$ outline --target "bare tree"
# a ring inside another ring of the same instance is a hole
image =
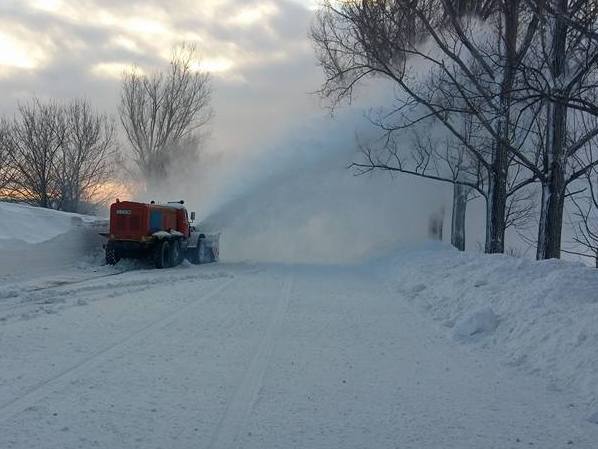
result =
[[[117,154],[114,122],[104,115],[95,112],[86,100],[76,100],[65,106],[54,102],[43,103],[34,98],[30,103],[20,105],[17,113],[11,121],[3,120],[0,124],[0,151],[4,151],[8,157],[9,177],[9,189],[5,190],[10,197],[41,206],[77,212],[84,201],[88,202],[92,200],[96,192],[110,179]]]
[[[486,199],[488,175],[483,166],[477,161],[471,158],[464,147],[451,138],[433,139],[428,133],[424,138],[419,131],[413,131],[413,138],[396,140],[391,137],[383,140],[381,148],[360,144],[363,161],[351,163],[358,175],[376,170],[401,173],[426,178],[434,181],[452,184],[453,191],[451,231],[451,244],[462,252],[465,248],[466,238],[465,228],[467,205],[469,201],[481,197]],[[533,217],[535,192],[528,188],[528,172],[512,158],[509,162],[509,177],[507,185],[507,194],[505,220],[505,229],[514,228],[520,231],[528,227]],[[482,151],[485,144],[480,140],[476,144]],[[468,132],[472,141],[474,133],[471,127]],[[428,126],[424,127],[429,131],[434,128]]]
[[[590,257],[594,260],[596,268],[598,268],[598,174],[594,173],[587,173],[586,178],[588,182],[588,188],[577,194],[571,196],[575,211],[576,223],[574,223],[575,234],[572,240],[581,248],[582,252],[578,251],[565,250],[567,252],[579,255],[585,257]]]
[[[433,181],[453,184],[453,196],[451,230],[451,244],[461,251],[465,251],[465,222],[467,205],[468,201],[474,197],[476,193],[485,195],[484,187],[486,178],[480,165],[471,160],[462,145],[450,138],[432,138],[428,132],[425,138],[419,130],[411,129],[412,138],[406,139],[404,134],[395,138],[393,133],[388,134],[383,138],[379,149],[372,145],[361,145],[362,160],[351,164],[358,174],[368,173],[375,170],[394,172],[425,178]],[[427,130],[434,129],[432,122]]]
[[[60,194],[60,209],[68,211],[80,211],[81,201],[91,201],[96,193],[113,175],[117,152],[114,123],[108,116],[95,112],[89,102],[85,100],[75,100],[64,108],[65,120],[67,132],[60,156],[58,173]]]
[[[52,102],[45,104],[34,98],[30,103],[20,105],[17,114],[9,128],[5,141],[15,170],[14,184],[16,193],[19,197],[42,207],[51,207],[59,196],[59,189],[57,172],[61,151],[67,135],[67,129],[61,107],[57,104]]]
[[[9,127],[10,126],[6,120],[0,120],[0,197],[7,195],[7,189],[14,178],[14,174],[13,165],[10,156],[8,141]]]
[[[527,58],[521,66],[527,87],[522,98],[530,104],[540,104],[542,112],[541,121],[545,130],[539,145],[540,153],[537,168],[531,168],[542,186],[542,195],[537,248],[537,259],[560,258],[564,207],[568,187],[590,171],[598,164],[598,159],[591,153],[598,134],[598,122],[594,119],[598,114],[596,103],[598,99],[598,11],[595,0],[528,0],[540,21],[539,30]]]
[[[148,76],[136,70],[132,70],[124,75],[119,112],[121,122],[133,151],[136,164],[146,183],[151,183],[164,177],[174,160],[195,156],[196,146],[188,144],[197,139],[212,116],[210,105],[211,91],[209,75],[198,69],[195,63],[196,51],[194,47],[184,46],[174,51],[168,71],[161,71]]]
[[[523,1],[513,0],[498,2],[455,2],[447,0],[350,0],[342,2],[326,2],[311,32],[326,79],[320,93],[331,100],[333,106],[343,99],[351,96],[356,85],[367,76],[379,76],[391,79],[408,98],[398,109],[413,103],[425,106],[428,116],[436,117],[486,172],[487,223],[486,252],[504,252],[508,194],[507,189],[511,156],[516,154],[518,163],[532,165],[522,150],[527,134],[517,123],[521,113],[514,108],[512,95],[517,83],[518,67],[530,46],[540,20]],[[469,116],[483,132],[482,138],[491,142],[484,150],[469,142],[460,125]],[[412,61],[424,62],[433,68],[437,75],[422,83],[412,72]],[[475,35],[480,18],[488,23],[492,38]],[[481,11],[481,18],[462,12],[475,3],[474,12]],[[532,180],[522,180],[522,187]],[[404,128],[402,123],[396,130]]]

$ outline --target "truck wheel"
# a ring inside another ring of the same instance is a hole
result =
[[[175,240],[171,242],[170,259],[170,266],[175,266],[179,265],[182,261],[183,257],[182,256],[181,244],[180,240]]]
[[[168,268],[170,266],[171,258],[171,246],[167,240],[160,240],[156,246],[154,252],[154,261],[156,268],[160,269],[164,268]]]
[[[120,258],[120,257],[116,249],[113,245],[108,244],[106,247],[105,254],[105,261],[107,265],[115,265],[119,262]]]

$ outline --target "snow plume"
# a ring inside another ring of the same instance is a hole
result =
[[[224,260],[250,260],[316,262],[324,263],[352,261],[400,242],[423,240],[427,237],[429,216],[440,209],[445,199],[446,187],[410,177],[394,177],[381,173],[357,176],[346,166],[360,157],[357,153],[356,134],[364,138],[379,131],[373,129],[365,117],[366,108],[350,108],[342,111],[333,118],[323,113],[307,123],[299,124],[295,130],[275,139],[275,143],[259,148],[245,147],[242,152],[232,150],[204,156],[204,168],[185,193],[191,208],[199,205],[198,216],[204,229],[222,232],[221,253]]]
[[[308,118],[301,116],[287,129],[273,131],[270,123],[257,123],[252,131],[231,122],[228,130],[217,125],[218,133],[200,156],[200,168],[195,170],[187,166],[176,170],[177,175],[168,180],[169,187],[162,191],[157,201],[185,199],[191,210],[197,210],[203,228],[222,232],[221,249],[223,259],[286,261],[290,260],[328,262],[355,260],[391,245],[428,238],[429,217],[448,206],[451,193],[451,185],[403,175],[392,176],[380,172],[356,177],[347,166],[353,161],[363,160],[357,149],[356,136],[365,142],[380,135],[380,129],[371,125],[366,117],[372,107],[386,114],[401,103],[401,92],[396,90],[391,83],[376,79],[376,87],[366,86],[359,90],[360,100],[338,111],[332,119],[325,111],[317,113]],[[477,203],[475,214],[468,214],[468,239],[470,248],[483,239],[483,205]],[[432,67],[425,58],[414,59],[409,76],[414,85],[423,82],[430,76]],[[427,121],[420,124],[420,134],[440,142],[448,133],[440,124]],[[214,149],[214,141],[223,140],[222,135],[227,132],[235,136],[233,144]],[[413,145],[413,132],[406,132],[398,137],[404,145]],[[404,110],[418,117],[428,112],[419,108]],[[449,219],[445,218],[445,234],[450,230]],[[428,42],[430,55],[438,51]]]

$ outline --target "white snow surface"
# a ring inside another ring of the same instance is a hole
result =
[[[19,203],[0,202],[0,248],[12,246],[19,242],[35,244],[47,241],[78,227],[85,223],[93,223],[99,221],[98,217],[63,212],[31,206]]]
[[[50,277],[61,277],[66,273],[67,277],[72,278],[71,269],[82,266],[87,269],[89,263],[97,264],[99,260],[103,260],[102,249],[103,238],[98,233],[108,231],[108,220],[97,217],[67,213],[20,204],[0,202],[0,298],[10,294],[10,285],[17,280],[27,281],[41,276]],[[78,272],[76,276],[87,276]]]
[[[15,289],[15,296],[0,301],[0,448],[253,448],[318,448],[497,449],[527,447],[593,449],[598,438],[598,425],[591,422],[586,408],[570,392],[552,390],[515,367],[505,365],[491,348],[481,351],[458,342],[409,302],[410,293],[399,293],[380,272],[382,266],[333,266],[232,263],[201,266],[184,265],[172,270],[156,270],[138,266],[88,268],[88,278],[45,285],[34,279]],[[429,259],[412,252],[414,267]],[[501,316],[498,333],[508,317]]]
[[[460,253],[437,243],[393,249],[384,257],[355,264],[273,263],[229,263],[195,266],[187,263],[170,270],[156,270],[142,263],[122,262],[114,267],[102,266],[101,246],[93,226],[73,227],[67,219],[55,238],[38,244],[27,244],[20,251],[0,250],[0,449],[68,448],[301,448],[502,449],[527,447],[596,449],[598,438],[598,272],[582,265],[553,261],[539,263],[507,257]]]
[[[598,411],[598,304],[598,271],[581,264],[554,260],[538,262],[501,255],[482,255],[463,253],[442,245],[430,244],[426,248],[404,249],[388,259],[391,267],[389,277],[397,294],[404,297],[443,326],[459,341],[476,345],[476,349],[491,351],[497,354],[501,362],[542,378],[549,389],[569,392],[578,395],[578,405],[586,407],[590,414]]]
[[[471,341],[492,333],[496,330],[499,320],[492,308],[488,307],[484,307],[467,314],[456,323],[454,334],[456,338],[467,341]]]
[[[152,236],[153,236],[160,239],[164,238],[168,238],[173,236],[180,237],[184,236],[184,234],[180,232],[175,230],[170,230],[172,231],[158,231],[153,233]]]

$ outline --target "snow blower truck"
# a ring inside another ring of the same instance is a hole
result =
[[[210,235],[200,232],[194,224],[195,218],[195,212],[188,213],[183,201],[157,204],[153,201],[149,204],[126,201],[117,201],[110,206],[110,222],[109,233],[101,233],[109,239],[104,246],[105,250],[105,260],[107,264],[114,265],[124,258],[151,259],[157,268],[166,268],[178,265],[186,258],[193,264],[217,262],[219,258],[219,234]]]

